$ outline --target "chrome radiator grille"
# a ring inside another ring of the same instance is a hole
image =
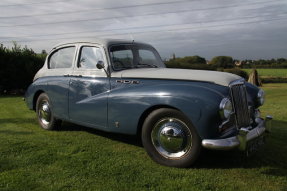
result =
[[[244,84],[235,84],[230,87],[231,89],[231,94],[234,108],[236,116],[237,127],[246,127],[250,125],[250,118],[247,100],[246,88]]]

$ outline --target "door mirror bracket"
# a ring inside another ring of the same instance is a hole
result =
[[[109,77],[109,74],[105,68],[104,62],[100,60],[101,61],[98,61],[96,65],[97,69],[103,69],[108,77]]]

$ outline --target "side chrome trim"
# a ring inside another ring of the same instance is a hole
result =
[[[249,128],[241,128],[237,136],[229,137],[231,138],[219,139],[203,139],[202,141],[202,145],[204,148],[218,150],[229,150],[237,148],[240,150],[245,150],[246,148],[247,142],[248,142],[262,135],[266,132],[270,132],[271,127],[271,123],[272,117],[268,116],[264,119],[266,120],[260,119],[260,120],[257,127],[250,130],[247,129]]]
[[[140,82],[136,80],[116,80],[117,83],[132,84],[139,84]]]

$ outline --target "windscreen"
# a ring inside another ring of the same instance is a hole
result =
[[[156,50],[150,46],[134,44],[127,44],[123,45],[112,45],[109,50],[110,54],[111,62],[113,70],[119,71],[120,70],[130,69],[135,68],[161,68],[165,67],[165,66]]]

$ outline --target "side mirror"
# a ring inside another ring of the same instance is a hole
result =
[[[104,67],[104,62],[100,60],[100,61],[97,62],[96,67],[99,69],[103,69]]]
[[[96,67],[99,69],[103,69],[108,77],[110,76],[106,69],[105,68],[104,62],[100,60],[100,61],[97,62]]]

